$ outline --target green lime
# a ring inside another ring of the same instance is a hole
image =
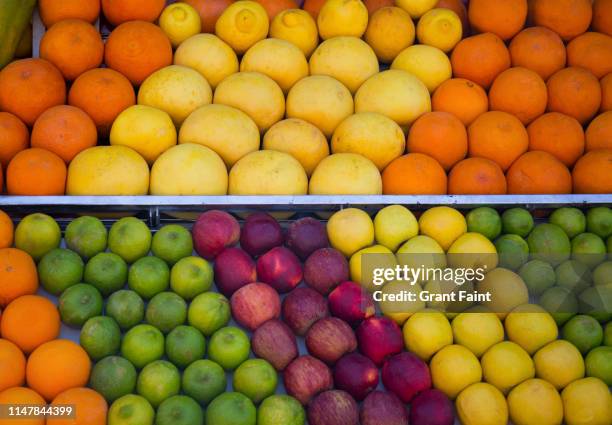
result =
[[[160,359],[164,354],[164,336],[158,329],[150,325],[144,324],[140,324],[129,330],[124,336],[121,347],[121,354],[139,369],[156,360]]]
[[[226,370],[233,370],[245,361],[249,357],[250,347],[250,342],[246,333],[242,329],[235,327],[229,326],[220,329],[213,334],[209,343],[209,350],[208,354],[209,358],[219,364]]]
[[[606,241],[607,251],[609,255],[609,258],[612,258],[612,236],[609,236]]]
[[[213,283],[213,269],[209,262],[202,258],[190,256],[181,259],[171,268],[170,283],[172,290],[187,300],[191,300],[198,295],[209,290]]]
[[[193,251],[193,241],[190,232],[182,226],[177,224],[165,225],[153,235],[152,246],[152,251],[154,255],[164,260],[171,266],[178,262],[182,258],[190,256]]]
[[[595,377],[600,379],[605,382],[607,386],[612,386],[612,347],[606,346],[603,346],[592,349],[585,358],[586,368],[586,375],[590,377]]]
[[[130,268],[128,278],[128,286],[145,299],[150,299],[155,295],[166,290],[169,285],[170,272],[166,263],[159,258],[152,256],[147,256],[136,261]]]
[[[507,269],[515,270],[522,266],[529,258],[529,247],[526,241],[522,237],[515,234],[507,234],[501,236],[495,240],[495,246],[498,253],[499,261],[499,267],[509,268]]]
[[[220,394],[226,391],[227,383],[227,378],[225,372],[221,366],[211,360],[201,359],[190,364],[184,371],[182,378],[182,386],[184,393],[193,398],[201,404],[205,405],[209,403]]]
[[[536,226],[529,235],[527,240],[532,258],[549,262],[554,266],[566,260],[570,257],[571,249],[571,244],[569,238],[559,226],[548,223],[544,223]]]
[[[605,261],[597,266],[593,271],[592,276],[594,285],[599,286],[607,285],[612,284],[612,261]]]
[[[606,324],[604,332],[604,338],[603,345],[612,347],[612,321]]]
[[[555,271],[549,263],[541,260],[531,260],[523,265],[519,270],[519,274],[527,286],[530,293],[532,294],[539,295],[555,284],[556,280],[556,276]]]
[[[272,395],[264,400],[259,407],[258,411],[257,422],[258,425],[276,425],[280,424],[287,425],[304,425],[306,421],[304,407],[294,398],[287,395]]]
[[[604,286],[590,287],[580,293],[578,298],[579,302],[579,310],[581,313],[590,315],[600,322],[604,323],[612,319],[612,285],[608,286]]]
[[[176,395],[166,399],[160,404],[157,410],[155,421],[155,425],[202,425],[204,421],[204,415],[202,409],[198,403],[190,397],[181,395]]]
[[[140,296],[135,292],[130,290],[120,290],[115,292],[108,298],[106,306],[106,314],[114,319],[122,330],[127,330],[142,322],[144,318],[144,302]]]
[[[534,221],[530,212],[521,208],[512,208],[503,212],[502,217],[501,215],[503,234],[515,234],[525,238],[529,235],[534,226]]]
[[[149,302],[146,309],[145,318],[148,323],[156,327],[164,333],[167,333],[185,322],[187,315],[187,304],[180,296],[172,292],[163,292],[154,296]]]
[[[557,282],[557,285],[564,287],[575,293],[579,293],[588,287],[592,281],[592,276],[588,267],[582,263],[574,260],[567,260],[560,264],[555,270]]]
[[[128,394],[114,401],[110,407],[108,413],[107,425],[153,425],[155,412],[150,403],[143,397],[132,394]]]
[[[605,243],[600,237],[592,233],[583,233],[578,235],[571,241],[572,253],[572,258],[581,262],[591,268],[596,266],[606,260],[607,255]]]
[[[191,303],[188,310],[188,323],[196,328],[206,336],[210,336],[216,331],[226,325],[229,321],[231,317],[229,300],[221,294],[213,292],[207,292],[197,296]]]
[[[166,354],[169,360],[179,368],[184,368],[195,361],[204,357],[206,349],[206,342],[205,338],[199,330],[191,326],[178,326],[167,335],[165,344]]]
[[[94,286],[82,283],[71,286],[63,292],[59,299],[59,311],[63,322],[70,326],[81,327],[89,319],[102,314],[103,306],[103,300],[101,294]]]
[[[14,243],[15,247],[28,253],[37,262],[47,253],[53,249],[60,246],[61,238],[61,231],[59,226],[53,218],[45,214],[35,213],[25,217],[20,221],[15,230],[14,237]]]
[[[229,392],[220,395],[211,402],[206,411],[206,423],[213,425],[255,425],[257,420],[256,415],[256,408],[249,398],[239,393],[233,392]]]
[[[147,255],[151,247],[151,242],[152,238],[151,233],[146,224],[142,221],[134,217],[125,217],[115,222],[111,227],[108,238],[108,246],[111,252],[115,253],[122,257],[126,262],[130,264]]]
[[[562,228],[569,238],[572,238],[581,233],[585,232],[586,228],[586,218],[583,212],[577,208],[567,207],[556,209],[549,217],[549,222]]]
[[[84,265],[83,261],[79,255],[69,249],[55,248],[44,255],[38,264],[38,272],[40,283],[47,292],[57,296],[69,287],[83,281]]]
[[[107,356],[114,355],[119,351],[121,343],[121,331],[118,325],[113,318],[106,316],[96,316],[86,321],[80,333],[80,344],[93,360],[99,360]]]
[[[501,234],[502,228],[502,224],[501,217],[495,209],[488,207],[481,207],[470,211],[466,216],[468,232],[474,232],[479,233],[491,240],[495,239]]]
[[[608,207],[596,207],[588,210],[586,219],[587,221],[587,231],[595,234],[604,239],[612,236],[612,209]]]
[[[136,386],[137,373],[135,368],[127,359],[117,356],[110,356],[104,358],[95,364],[92,370],[90,378],[89,386],[104,397],[110,403],[117,399],[134,391]]]
[[[127,265],[123,259],[116,254],[103,252],[96,255],[88,261],[85,267],[84,276],[85,281],[93,285],[105,296],[107,296],[124,287],[127,280],[128,270]]]
[[[76,219],[69,223],[65,231],[65,240],[67,247],[79,254],[82,258],[86,260],[94,256],[99,253],[104,252],[107,246],[107,239],[108,233],[102,221],[95,217],[88,216],[84,216]]]
[[[139,374],[137,381],[137,392],[148,400],[154,408],[159,406],[162,402],[170,397],[178,394],[180,390],[181,377],[177,368],[170,362],[163,360],[156,360],[146,365]]]
[[[251,399],[253,403],[258,404],[266,398],[274,394],[278,383],[278,378],[277,373],[273,366],[265,360],[261,359],[250,359],[243,362],[235,371],[233,377],[233,389],[245,395]]]
[[[540,297],[538,304],[551,314],[558,326],[562,326],[567,321],[578,313],[578,302],[575,295],[569,290],[565,288],[557,286],[553,286],[545,291]]]
[[[603,329],[597,320],[590,316],[586,315],[577,315],[570,319],[562,328],[562,338],[570,342],[576,346],[583,355],[587,353],[593,348],[598,346],[602,343],[603,337]]]

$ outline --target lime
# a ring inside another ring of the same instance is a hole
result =
[[[151,246],[151,233],[146,224],[142,221],[134,217],[126,217],[119,220],[113,224],[110,230],[108,238],[108,246],[111,252],[115,253],[122,257],[128,263],[132,263],[148,254]]]
[[[279,424],[288,425],[304,425],[306,421],[304,407],[294,398],[287,395],[272,395],[264,400],[259,407],[257,415],[257,425],[275,425]]]
[[[188,323],[196,328],[206,336],[210,336],[216,331],[226,325],[229,321],[231,317],[229,300],[221,294],[212,292],[209,292],[198,295],[191,303],[188,310]]]
[[[137,368],[141,368],[152,362],[161,358],[164,353],[164,336],[158,329],[150,325],[142,324],[134,327],[125,334],[121,346],[121,355],[133,363]]]
[[[154,255],[165,261],[171,266],[178,262],[182,258],[190,256],[193,251],[193,242],[191,234],[187,229],[180,225],[174,224],[164,226],[153,236],[151,249]]]
[[[598,378],[605,382],[607,386],[612,386],[612,347],[606,346],[601,346],[590,351],[586,357],[586,372],[587,376]]]
[[[555,286],[546,290],[540,297],[538,304],[550,313],[553,317],[558,326],[562,325],[575,315],[578,313],[578,302],[575,296],[569,289],[557,286]]]
[[[55,248],[43,256],[38,265],[38,273],[40,282],[46,291],[56,296],[61,294],[65,289],[82,281],[83,280],[84,264],[79,255],[72,251],[67,249]]]
[[[128,278],[128,286],[145,299],[150,299],[155,295],[166,290],[169,286],[170,272],[166,263],[159,258],[152,256],[148,256],[138,259],[130,268]]]
[[[134,391],[136,386],[137,373],[135,368],[127,359],[117,356],[110,356],[104,358],[95,364],[92,370],[90,378],[89,386],[104,397],[110,403],[117,399]]]
[[[592,280],[592,276],[590,271],[586,265],[574,260],[568,260],[561,263],[555,270],[557,282],[557,285],[564,287],[575,293],[578,293],[587,288],[590,284]]]
[[[170,397],[178,394],[180,390],[180,384],[181,378],[178,369],[170,362],[163,360],[156,360],[146,365],[139,374],[137,381],[137,392],[148,400],[154,408],[159,406],[162,402]]]
[[[169,360],[179,368],[184,368],[195,361],[204,357],[206,349],[206,343],[205,338],[200,331],[193,327],[189,326],[178,326],[167,335],[165,344],[166,354]]]
[[[587,213],[587,231],[595,234],[604,239],[605,239],[612,235],[612,210],[608,207],[597,207],[590,209]]]
[[[502,224],[501,217],[495,209],[488,207],[480,207],[469,212],[466,217],[468,232],[474,232],[479,233],[492,240],[496,238],[501,234],[502,228]]]
[[[105,251],[107,244],[107,231],[102,221],[95,217],[88,216],[84,216],[76,219],[69,223],[65,231],[65,241],[68,248],[76,252],[85,260],[91,258],[97,254]]]
[[[160,404],[157,410],[155,421],[155,425],[202,425],[204,420],[204,415],[201,407],[195,400],[190,397],[181,395],[176,395],[166,399]]]
[[[211,402],[206,411],[206,423],[214,425],[256,425],[256,409],[250,399],[240,393],[232,392],[228,392],[220,395]]]
[[[539,295],[555,284],[556,280],[556,276],[555,271],[549,263],[541,260],[531,260],[523,265],[519,270],[519,274],[527,286],[531,294]]]
[[[149,302],[146,309],[145,318],[148,323],[156,327],[164,333],[167,333],[185,322],[187,315],[187,304],[180,296],[172,292],[163,292],[154,296]]]
[[[600,237],[592,233],[583,233],[578,235],[571,241],[572,253],[572,258],[592,268],[606,260],[607,255],[605,243]]]
[[[513,234],[507,234],[501,236],[495,240],[495,246],[497,250],[499,258],[499,266],[513,270],[515,270],[522,266],[529,258],[529,247],[526,241],[520,236]]]
[[[127,280],[128,270],[127,265],[123,259],[117,255],[112,253],[99,253],[89,260],[85,267],[84,276],[85,281],[93,285],[105,296],[107,296],[123,287]]]
[[[549,216],[549,222],[562,228],[569,238],[572,238],[581,233],[585,232],[586,228],[586,218],[583,212],[576,208],[564,207],[556,210]]]
[[[140,323],[141,323],[144,318],[144,303],[141,297],[136,292],[129,290],[119,290],[111,295],[107,300],[106,309],[106,314],[114,319],[122,330],[127,330]]]
[[[80,344],[93,360],[99,360],[103,358],[117,353],[120,349],[121,337],[121,331],[118,325],[113,318],[106,316],[99,316],[88,319],[84,324],[80,334]]]
[[[170,277],[170,285],[172,290],[187,300],[191,300],[198,295],[209,290],[213,283],[213,268],[204,258],[190,256],[181,259],[172,267]]]
[[[607,285],[612,284],[612,261],[605,261],[596,267],[593,271],[592,276],[594,285],[599,286]]]
[[[226,391],[227,383],[227,378],[225,372],[221,366],[210,360],[197,360],[188,366],[185,370],[182,377],[182,388],[185,393],[200,403],[205,405],[209,403],[220,394]]]
[[[14,243],[15,247],[28,253],[35,261],[39,261],[46,253],[60,246],[61,238],[61,231],[59,226],[53,218],[45,214],[35,213],[25,217],[20,221],[15,230],[14,239]]]
[[[209,343],[209,358],[219,364],[226,370],[233,370],[245,361],[249,357],[250,347],[250,342],[246,333],[239,328],[230,326],[222,328],[215,332],[212,336]]]
[[[544,223],[536,226],[527,238],[530,252],[533,258],[542,260],[550,263],[556,265],[568,259],[571,251],[571,246],[569,238],[559,226],[548,223]]]
[[[273,366],[265,360],[261,359],[250,359],[243,362],[235,371],[233,377],[233,386],[234,390],[239,392],[250,398],[255,404],[259,404],[261,401],[275,393],[278,382],[278,378],[277,373]]]
[[[590,287],[580,293],[578,298],[579,302],[579,312],[591,316],[600,322],[604,323],[612,319],[612,285],[608,286],[604,286]]]
[[[143,397],[136,395],[128,394],[114,401],[108,412],[108,425],[153,425],[155,412],[150,403]]]
[[[600,324],[593,317],[586,315],[577,315],[568,321],[562,328],[562,338],[570,342],[576,346],[582,354],[588,353],[591,349],[600,345],[603,339],[603,330]]]
[[[515,234],[524,238],[526,238],[534,227],[534,221],[530,212],[521,208],[512,208],[503,212],[502,217],[501,215],[503,234]]]
[[[99,292],[94,286],[86,284],[78,284],[72,286],[64,291],[59,299],[59,311],[63,322],[70,326],[81,327],[88,319],[102,314],[103,306],[103,299]]]
[[[606,324],[604,332],[604,336],[603,345],[608,346],[612,346],[612,322],[610,322]]]

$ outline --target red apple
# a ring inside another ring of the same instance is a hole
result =
[[[242,228],[240,240],[240,244],[243,249],[252,256],[256,257],[263,254],[273,248],[282,245],[284,241],[284,237],[282,229],[276,219],[266,213],[260,212],[249,215]]]
[[[357,283],[349,281],[345,281],[336,287],[329,295],[329,307],[332,314],[346,321],[352,326],[357,326],[364,320],[374,315],[376,310],[372,297]]]
[[[314,398],[309,405],[307,413],[309,425],[359,425],[359,409],[357,404],[353,398],[346,392],[339,390],[329,390],[321,393]]]
[[[394,394],[381,391],[374,391],[367,396],[362,405],[360,415],[361,425],[409,425],[408,416],[406,408],[398,398]]]
[[[349,279],[349,266],[345,257],[338,251],[332,248],[321,248],[311,254],[306,261],[304,265],[304,279],[307,284],[325,296],[340,283]]]
[[[306,355],[297,358],[288,365],[283,374],[284,383],[287,393],[292,396],[305,405],[315,396],[320,392],[331,389],[333,385],[332,373],[328,367],[321,361],[311,356]]]
[[[360,351],[374,362],[377,366],[381,366],[387,358],[402,351],[404,346],[402,333],[398,325],[393,321],[385,317],[375,317],[373,316],[363,321],[357,330],[357,336]]]
[[[236,291],[249,283],[255,282],[257,278],[255,263],[249,255],[239,248],[227,248],[218,255],[214,263],[214,276],[216,285],[220,292],[229,298]]]
[[[454,415],[453,404],[444,393],[436,389],[431,389],[423,391],[412,400],[410,412],[409,416],[411,425],[453,425],[455,421]]]
[[[252,331],[256,329],[264,323],[271,319],[280,317],[280,312],[281,304],[279,295],[273,288],[264,283],[255,282],[246,285],[236,291],[231,298],[231,307],[232,315],[237,322]]]
[[[382,380],[385,387],[399,397],[402,402],[406,403],[410,403],[417,394],[431,388],[431,376],[427,364],[413,353],[408,352],[404,352],[389,358],[384,364],[382,370]]]
[[[354,352],[345,355],[337,362],[334,368],[334,381],[336,388],[343,390],[347,392],[358,401],[362,401],[366,396],[378,386],[379,380],[379,374],[378,369],[374,363],[368,358],[358,353]]]
[[[215,210],[210,210],[200,215],[194,224],[192,230],[192,235],[195,249],[199,255],[209,260],[213,260],[226,248],[236,245],[240,237],[240,227],[236,219],[225,211]]]
[[[329,246],[329,242],[325,225],[320,221],[310,217],[306,217],[293,221],[288,228],[286,244],[300,259],[305,260],[317,249],[324,248]]]
[[[257,262],[257,274],[260,280],[270,285],[280,293],[285,293],[290,291],[298,285],[301,281],[303,276],[301,264],[299,260],[295,254],[285,247],[275,247],[259,258]]]
[[[251,343],[253,351],[255,355],[266,360],[275,367],[278,371],[282,371],[290,362],[298,356],[298,349],[296,339],[290,328],[279,320],[273,319],[266,322],[256,329],[253,334]]]
[[[305,287],[298,287],[289,293],[285,298],[282,305],[282,309],[283,319],[293,331],[296,335],[304,336],[313,323],[322,318],[329,316],[328,303],[322,295],[312,289]]]
[[[357,342],[353,331],[347,323],[340,319],[332,317],[326,317],[314,323],[308,331],[306,335],[305,343],[310,354],[329,364],[333,364],[345,354],[356,350],[357,346]]]

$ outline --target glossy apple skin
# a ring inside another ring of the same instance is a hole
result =
[[[293,251],[301,260],[305,260],[315,251],[329,246],[329,242],[325,225],[320,221],[310,217],[306,217],[293,221],[289,226],[287,232],[286,243],[287,247]]]
[[[209,260],[213,260],[225,249],[233,246],[238,243],[240,236],[240,226],[237,220],[227,212],[218,210],[211,210],[205,212],[199,216],[192,228],[192,236],[196,252],[201,256]]]
[[[336,388],[347,392],[358,401],[364,400],[368,394],[375,390],[379,382],[379,371],[375,364],[368,358],[357,352],[353,352],[345,355],[341,359],[337,361],[334,367],[334,382]]]
[[[332,248],[322,248],[312,253],[304,263],[304,281],[311,287],[323,295],[329,294],[338,284],[349,279],[349,266],[345,257],[338,251]]]
[[[319,393],[310,403],[308,407],[307,413],[309,425],[359,425],[359,408],[356,402],[347,392],[339,390],[332,390]]]
[[[240,244],[241,248],[254,257],[258,257],[273,248],[282,245],[284,241],[284,236],[282,228],[275,218],[266,213],[261,212],[248,215],[242,228],[240,239]]]
[[[368,395],[362,404],[360,415],[361,425],[408,425],[408,413],[404,404],[392,393],[380,391],[374,391]]]
[[[405,403],[410,403],[416,395],[431,388],[432,383],[429,369],[426,363],[413,353],[408,352],[404,352],[389,358],[382,367],[382,380],[385,388],[397,395],[400,400]]]
[[[327,365],[314,357],[306,355],[297,358],[288,365],[283,374],[284,383],[287,393],[297,399],[303,405],[307,405],[311,399],[321,392],[332,389],[333,385],[332,373]]]
[[[373,316],[363,321],[359,326],[356,333],[360,352],[369,358],[379,367],[384,363],[386,359],[402,351],[404,347],[403,336],[401,330],[397,324],[389,318]]]
[[[295,336],[287,325],[278,319],[273,319],[266,322],[256,329],[252,337],[252,349],[255,355],[266,360],[278,371],[284,370],[290,362],[294,360],[298,355],[298,348]]]
[[[328,296],[331,314],[344,320],[352,326],[357,326],[364,320],[374,315],[376,311],[373,299],[359,284],[349,281],[345,281],[336,287]]]
[[[302,267],[299,259],[288,248],[279,246],[272,249],[266,253],[257,260],[257,273],[259,280],[270,285],[280,293],[286,293],[292,290],[302,281],[303,275]]]
[[[317,321],[325,317],[329,316],[329,312],[327,300],[323,296],[313,289],[306,287],[298,287],[289,293],[284,299],[282,306],[282,311],[283,319],[296,335],[300,336],[304,336],[310,327]]]
[[[237,322],[252,331],[271,319],[280,317],[281,304],[279,295],[273,288],[264,283],[255,282],[246,285],[236,291],[231,298],[231,307],[232,315]]]
[[[436,389],[430,389],[422,392],[415,397],[412,401],[409,418],[412,425],[453,425],[455,421],[453,404],[444,393]]]
[[[345,354],[357,350],[357,341],[354,333],[351,327],[341,319],[333,317],[326,317],[318,321],[311,326],[306,335],[305,342],[308,350],[310,354],[330,365],[332,365]]]

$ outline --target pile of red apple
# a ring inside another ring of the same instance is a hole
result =
[[[234,217],[223,211],[212,210],[201,215],[193,227],[194,244],[199,255],[214,262],[215,283],[219,291],[230,299],[233,319],[252,332],[252,348],[255,355],[268,361],[282,374],[287,393],[306,406],[309,425],[414,425],[453,425],[454,417],[452,402],[441,392],[432,388],[431,377],[427,364],[412,353],[405,352],[402,333],[398,325],[388,318],[378,316],[371,296],[356,283],[349,281],[349,266],[345,257],[338,251],[330,247],[324,223],[312,218],[303,218],[292,222],[285,231],[271,215],[263,213],[251,214],[246,220],[242,228]],[[299,355],[297,337],[304,337],[308,355]],[[387,391],[377,391],[380,377]]]

